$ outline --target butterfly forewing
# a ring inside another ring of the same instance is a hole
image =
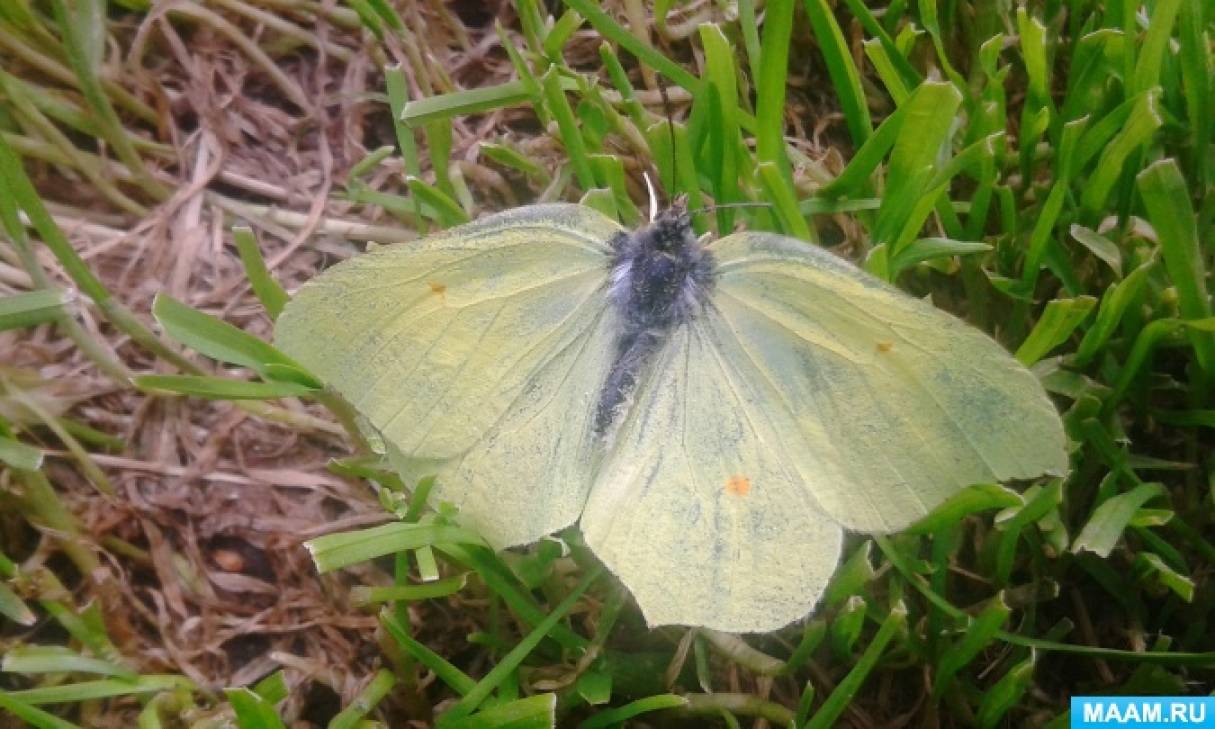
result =
[[[777,443],[780,437],[767,413],[769,400],[726,356],[734,354],[701,319],[676,328],[639,385],[596,478],[581,523],[589,547],[629,587],[650,624],[690,624],[740,632],[774,630],[804,615],[815,605],[837,563],[842,537],[840,526],[817,509],[813,497]]]
[[[747,376],[771,384],[762,411],[793,431],[782,436],[789,461],[821,509],[849,529],[884,533],[906,527],[966,485],[1064,473],[1067,469],[1066,441],[1058,415],[1035,377],[987,335],[928,304],[901,293],[826,252],[782,236],[744,232],[724,238],[711,246],[719,264],[714,300],[706,315],[712,327],[735,341]]]
[[[605,306],[608,242],[621,228],[593,210],[573,204],[523,207],[421,241],[382,248],[335,266],[301,288],[276,324],[276,343],[349,401],[390,444],[394,462],[404,471],[438,473],[436,497],[454,502],[487,539],[500,546],[532,541],[577,519],[589,478],[589,419],[612,354],[613,312]]]

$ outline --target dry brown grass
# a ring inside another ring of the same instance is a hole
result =
[[[322,532],[374,523],[386,517],[365,486],[328,474],[325,461],[348,450],[341,438],[257,419],[228,403],[147,396],[101,376],[71,343],[50,327],[0,334],[3,371],[56,415],[66,415],[125,441],[122,449],[92,457],[117,490],[111,497],[92,487],[51,437],[43,443],[56,452],[47,471],[100,559],[100,569],[71,586],[80,605],[95,600],[121,653],[135,660],[141,672],[180,672],[208,688],[247,684],[284,665],[293,688],[285,715],[321,717],[348,703],[381,661],[374,618],[351,609],[344,599],[351,575],[319,578],[301,542]],[[250,290],[230,237],[229,199],[259,206],[251,217],[270,267],[289,289],[357,245],[327,231],[346,220],[396,226],[380,209],[357,208],[335,194],[349,166],[392,138],[379,69],[389,59],[413,69],[403,48],[375,43],[335,2],[322,4],[347,23],[264,4],[166,2],[145,14],[116,15],[104,73],[155,111],[155,124],[125,117],[129,129],[160,146],[144,157],[172,194],[165,200],[146,199],[114,174],[118,188],[147,208],[145,215],[126,213],[67,166],[48,162],[27,167],[74,244],[111,292],[146,319],[152,297],[160,290],[268,339],[271,324]],[[416,50],[464,86],[501,81],[508,71],[491,28],[467,29],[440,3],[410,3],[401,8],[427,42]],[[42,561],[64,570],[53,539],[37,539],[26,530],[6,528],[3,550],[33,567]],[[164,366],[86,313],[86,326],[135,373],[162,371]],[[256,6],[305,30],[306,44],[233,11]],[[456,125],[455,148],[460,158],[503,118]],[[61,84],[2,49],[5,70],[51,88]],[[4,260],[0,292],[30,287],[16,260]],[[401,170],[384,167],[368,181],[374,188],[403,189]],[[95,725],[130,726],[134,714],[114,709]],[[29,642],[56,642],[49,624],[22,637]],[[69,283],[45,248],[39,258],[54,279]],[[352,578],[373,583],[387,578],[369,566]],[[485,179],[507,191],[500,179],[471,175],[473,187]],[[412,77],[415,93],[433,82]],[[278,209],[299,213],[285,220]]]

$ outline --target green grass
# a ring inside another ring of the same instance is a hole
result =
[[[737,20],[708,12],[687,38],[656,43],[653,17],[644,28],[582,0],[548,24],[536,0],[519,1],[521,49],[504,55],[514,79],[461,90],[418,50],[429,41],[409,31],[411,4],[362,0],[334,10],[263,3],[283,23],[254,44],[234,15],[229,38],[285,105],[307,105],[282,49],[323,44],[306,27],[325,11],[332,28],[362,39],[385,76],[380,112],[396,146],[371,152],[332,195],[355,221],[323,216],[318,231],[368,240],[453,225],[485,211],[489,178],[506,180],[526,198],[581,200],[633,224],[639,216],[639,169],[656,166],[666,199],[767,203],[697,216],[698,230],[723,232],[738,224],[835,246],[874,273],[963,316],[1000,339],[1055,395],[1073,445],[1070,476],[1014,489],[988,485],[964,492],[905,534],[853,540],[823,604],[805,624],[746,639],[672,627],[645,634],[624,591],[598,569],[573,530],[526,550],[496,555],[378,462],[354,414],[319,390],[313,378],[257,336],[162,294],[149,311],[134,311],[74,247],[59,223],[64,200],[46,180],[84,180],[95,188],[95,208],[140,217],[173,195],[159,170],[174,152],[155,137],[157,114],[105,69],[105,31],[76,21],[104,11],[103,2],[47,3],[0,8],[0,59],[20,59],[0,77],[0,262],[25,277],[0,279],[0,331],[55,330],[121,392],[217,398],[296,432],[344,432],[364,455],[334,463],[331,470],[365,480],[400,522],[316,539],[309,544],[321,572],[389,557],[394,585],[356,587],[359,604],[381,604],[383,667],[360,678],[328,726],[436,715],[448,727],[615,726],[634,717],[684,716],[732,727],[751,717],[800,726],[881,723],[910,710],[925,724],[1065,726],[1068,695],[1181,692],[1215,681],[1214,529],[1215,319],[1210,296],[1215,200],[1210,171],[1215,18],[1202,0],[1156,0],[1146,5],[1046,2],[1013,11],[991,2],[894,2],[878,14],[860,2],[771,0],[757,28],[753,3],[739,2]],[[220,695],[142,664],[96,606],[107,594],[79,583],[101,563],[84,538],[78,499],[65,501],[43,453],[62,448],[103,499],[116,491],[94,458],[107,450],[78,411],[38,406],[36,381],[0,366],[0,502],[9,514],[0,529],[0,575],[0,709],[41,728],[79,725],[98,712],[137,710],[140,727],[171,726],[182,716],[231,717],[240,727],[277,727],[290,690],[282,674]],[[286,298],[255,238],[306,224],[217,189],[212,200],[244,219],[231,233],[256,299],[273,320]],[[519,128],[557,153],[538,157],[518,134],[482,139],[476,158],[453,159],[453,124],[505,110],[535,120]],[[48,528],[41,539],[67,562],[32,562],[27,524]],[[97,545],[107,559],[139,561],[143,548],[114,538]],[[676,98],[674,120],[642,80],[653,72]],[[791,135],[834,112],[823,147]],[[198,364],[178,346],[257,375],[253,381]],[[262,400],[283,397],[315,399],[333,418]],[[417,625],[412,616],[430,601],[459,618]],[[111,31],[147,11],[131,1],[110,12]],[[377,172],[391,169],[400,184],[374,187]],[[390,226],[361,223],[379,210],[393,217]],[[56,624],[49,635],[28,632],[38,619]],[[106,328],[83,325],[80,306]]]

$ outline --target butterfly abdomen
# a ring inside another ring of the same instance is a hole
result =
[[[619,410],[633,389],[641,371],[666,340],[672,330],[695,315],[711,288],[714,268],[712,256],[702,248],[692,230],[686,209],[678,206],[660,214],[650,225],[634,233],[622,234],[612,241],[611,273],[609,299],[619,316],[621,328],[617,336],[615,356],[602,389],[595,419],[596,434],[603,437],[615,422]]]

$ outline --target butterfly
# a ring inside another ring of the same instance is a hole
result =
[[[882,534],[901,530],[968,485],[1067,472],[1066,438],[1057,411],[1034,376],[986,334],[807,242],[771,233],[741,232],[706,242],[694,236],[686,209],[676,204],[633,233],[586,205],[547,204],[519,207],[413,242],[380,247],[330,268],[300,287],[276,323],[276,344],[340,394],[382,437],[393,465],[407,478],[436,475],[435,497],[458,506],[460,518],[498,548],[527,544],[577,522],[589,547],[632,593],[649,625],[682,624],[735,632],[769,632],[811,612],[837,566],[845,530]]]

